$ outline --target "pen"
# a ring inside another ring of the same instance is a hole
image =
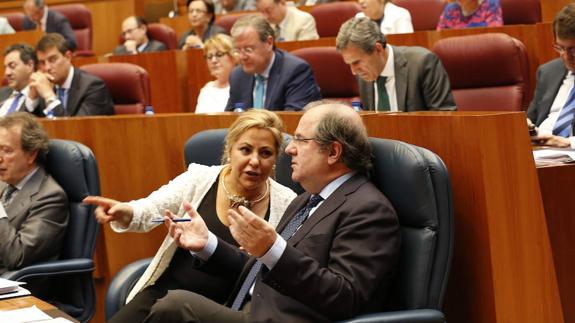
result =
[[[192,220],[189,218],[175,218],[177,219],[172,219],[173,222],[189,222]],[[164,223],[164,219],[163,218],[161,219],[152,219],[151,222],[154,223]]]

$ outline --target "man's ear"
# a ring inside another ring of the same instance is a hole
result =
[[[330,145],[327,150],[328,152],[328,162],[331,166],[332,165],[340,161],[342,153],[343,153],[343,148],[342,144],[336,141],[335,141],[330,144]]]

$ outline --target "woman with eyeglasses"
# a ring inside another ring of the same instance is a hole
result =
[[[448,4],[445,7],[437,26],[437,30],[470,28],[475,27],[486,27],[503,26],[503,21],[500,0],[450,0]]]
[[[205,84],[201,90],[197,100],[196,113],[217,112],[224,112],[229,96],[230,85],[229,84],[229,77],[237,62],[235,57],[232,52],[232,41],[230,36],[223,34],[219,34],[212,37],[205,42],[203,49],[204,53],[204,57],[208,66],[210,73],[216,79]]]
[[[182,35],[179,40],[178,47],[185,50],[189,48],[199,48],[203,47],[203,42],[214,35],[222,33],[227,33],[225,29],[214,24],[215,18],[214,3],[210,0],[187,0],[188,15],[188,19],[191,29]]]

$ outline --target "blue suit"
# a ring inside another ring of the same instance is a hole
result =
[[[313,73],[309,65],[305,61],[279,49],[274,49],[275,57],[267,82],[266,92],[264,106],[266,109],[279,111],[284,110],[296,111],[301,109],[310,102],[321,99],[320,89],[316,83]],[[232,71],[230,78],[230,96],[226,107],[226,111],[233,111],[235,103],[243,103],[247,109],[253,106],[253,92],[255,81],[254,75],[245,73],[240,65]]]
[[[58,33],[62,35],[66,40],[68,46],[71,51],[75,50],[77,47],[76,37],[68,19],[60,13],[52,10],[48,10],[45,33]],[[36,24],[27,17],[25,15],[22,26],[24,30],[31,30],[36,29]]]

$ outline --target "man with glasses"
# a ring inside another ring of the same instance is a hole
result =
[[[48,136],[42,127],[31,114],[23,112],[19,112],[0,118],[0,275],[7,270],[14,270],[38,262],[58,258],[66,231],[68,219],[68,200],[66,194],[54,179],[48,174],[42,166],[48,151]]]
[[[114,115],[114,109],[112,99],[104,82],[99,78],[74,67],[71,62],[72,55],[64,38],[60,34],[53,33],[44,35],[36,45],[36,53],[38,60],[38,71],[31,75],[28,96],[25,103],[28,111],[40,116],[76,116],[99,115]]]
[[[539,67],[537,73],[537,82],[534,97],[527,111],[528,121],[530,128],[538,127],[532,137],[534,143],[539,145],[575,148],[575,137],[573,131],[575,108],[575,89],[574,85],[575,59],[575,3],[570,3],[560,10],[553,22],[553,28],[555,43],[553,47],[559,53],[560,57],[544,64]]]
[[[173,214],[167,213],[164,218],[170,234],[178,246],[191,251],[199,268],[216,272],[236,280],[236,288],[230,295],[226,307],[195,293],[179,290],[170,291],[153,305],[146,322],[327,322],[346,320],[356,315],[381,310],[397,269],[400,242],[398,222],[395,211],[387,199],[367,178],[371,165],[371,152],[366,129],[359,115],[349,106],[327,101],[310,104],[301,118],[292,140],[284,151],[291,156],[292,179],[300,184],[306,191],[294,199],[285,212],[277,227],[277,232],[265,221],[244,207],[229,210],[230,232],[241,248],[237,248],[220,240],[208,230],[199,214],[188,204],[183,206],[191,218],[190,222],[173,222]]]
[[[306,62],[282,50],[275,48],[274,41],[274,32],[270,24],[261,15],[245,15],[238,19],[232,28],[231,33],[233,40],[236,55],[240,65],[233,70],[230,79],[230,97],[226,109],[228,111],[232,111],[237,108],[264,108],[270,110],[301,110],[307,103],[321,99],[321,95],[310,67]]]
[[[134,54],[146,52],[162,51],[168,49],[164,43],[149,38],[147,34],[148,27],[146,22],[142,17],[130,16],[123,21],[122,26],[122,36],[124,40],[123,44],[115,48],[113,52],[114,55],[121,55]]]

